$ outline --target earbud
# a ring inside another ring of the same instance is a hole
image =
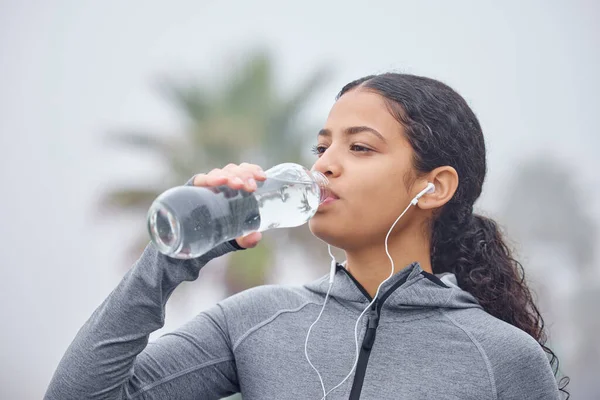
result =
[[[419,192],[411,202],[412,205],[416,205],[421,197],[426,194],[434,193],[435,191],[435,186],[432,182],[428,182],[426,188]]]

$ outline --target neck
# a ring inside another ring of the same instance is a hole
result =
[[[382,240],[381,245],[370,245],[360,249],[346,250],[347,263],[346,268],[373,298],[379,286],[382,282],[390,276],[392,265],[385,251],[385,245]],[[394,262],[394,274],[402,270],[415,261],[418,262],[423,270],[432,273],[430,254],[430,244],[429,240],[423,240],[423,236],[413,232],[407,232],[401,237],[390,237],[388,241],[388,250]]]

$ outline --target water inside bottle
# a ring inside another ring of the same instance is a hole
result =
[[[320,193],[318,185],[310,180],[305,182],[279,179],[274,177],[261,182],[257,182],[258,190],[254,193],[233,189],[223,186],[216,188],[178,187],[176,195],[169,197],[169,190],[163,194],[168,201],[161,202],[158,198],[149,211],[148,228],[153,241],[161,252],[172,257],[186,259],[200,256],[219,244],[254,231],[264,231],[269,229],[298,226],[308,221],[316,212],[320,202]]]
[[[288,181],[275,178],[271,178],[266,181],[259,183],[259,187],[263,187],[260,193],[256,193],[256,198],[259,204],[261,223],[258,230],[263,231],[269,229],[285,227],[293,227],[301,225],[309,220],[316,212],[320,202],[319,196],[320,196],[318,185],[311,181],[304,182],[294,181]]]

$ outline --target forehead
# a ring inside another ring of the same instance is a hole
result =
[[[401,139],[403,131],[400,124],[390,113],[383,97],[376,93],[359,88],[349,91],[339,98],[333,106],[328,117],[325,128],[334,132],[353,126],[366,126],[374,129],[381,133],[388,140]]]

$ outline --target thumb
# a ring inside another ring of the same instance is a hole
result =
[[[256,247],[258,243],[262,238],[262,233],[260,232],[254,232],[244,236],[240,237],[236,239],[236,241],[240,247],[247,248],[251,248]]]

